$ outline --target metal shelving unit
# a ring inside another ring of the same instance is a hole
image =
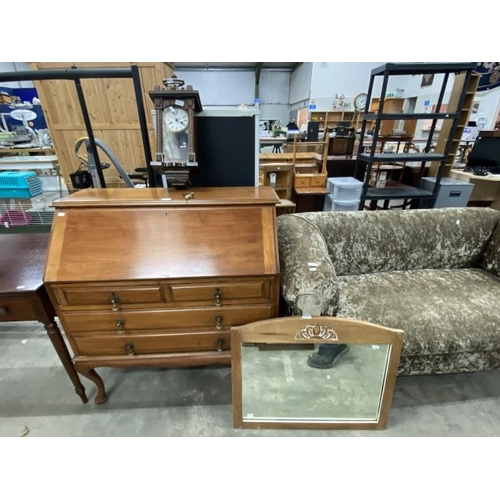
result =
[[[355,178],[362,167],[366,164],[363,188],[359,208],[363,209],[366,201],[387,200],[411,200],[411,207],[433,207],[438,194],[440,183],[461,113],[472,72],[476,68],[476,63],[433,63],[429,64],[419,63],[410,64],[404,63],[388,63],[372,70],[367,95],[366,106],[362,121],[361,135],[359,140],[361,153],[357,154],[355,170]],[[384,105],[390,78],[394,76],[411,75],[443,74],[443,78],[434,113],[384,113]],[[376,153],[376,146],[379,139],[382,120],[425,120],[432,120],[426,143],[421,153]],[[432,192],[418,187],[404,185],[396,182],[391,187],[374,187],[370,185],[373,164],[388,163],[392,164],[396,163],[403,164],[408,161],[421,162],[419,173],[419,180],[422,176],[427,162],[436,162],[439,166],[436,175],[435,187]],[[451,74],[465,73],[464,83],[458,101],[456,109],[443,112],[443,102]],[[437,120],[449,120],[451,124],[442,153],[430,152],[435,139]],[[382,78],[379,107],[377,113],[369,112],[370,104],[373,97],[375,80]],[[373,136],[365,137],[368,122],[375,124]],[[370,152],[362,153],[362,146],[367,140],[371,140]]]

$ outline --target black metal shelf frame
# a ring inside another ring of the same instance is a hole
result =
[[[77,94],[83,118],[89,139],[91,151],[96,163],[96,168],[101,186],[105,189],[106,185],[96,145],[89,114],[81,84],[81,79],[100,78],[131,78],[133,82],[143,145],[150,187],[155,187],[154,173],[151,164],[152,159],[145,112],[144,107],[139,69],[136,64],[129,67],[119,68],[78,68],[74,65],[69,69],[47,69],[27,71],[0,73],[0,82],[14,82],[36,80],[74,80]]]
[[[367,124],[368,121],[375,121],[374,134],[365,138],[372,140],[372,146],[369,154],[359,153],[356,158],[355,173],[356,178],[361,168],[361,161],[367,164],[360,203],[360,210],[364,207],[365,200],[377,200],[400,199],[405,198],[430,200],[433,207],[437,197],[447,158],[450,152],[460,116],[460,111],[463,107],[472,71],[476,68],[476,63],[432,63],[428,64],[420,63],[412,64],[389,63],[373,69],[371,73],[359,141],[360,147],[364,143]],[[443,74],[444,76],[438,96],[435,113],[383,113],[390,76],[415,75],[420,74]],[[427,161],[439,161],[440,165],[437,173],[435,186],[432,193],[421,189],[412,187],[394,188],[371,188],[369,185],[373,163],[398,162],[399,161],[422,161],[418,177],[421,178]],[[419,154],[376,153],[376,145],[380,138],[380,128],[383,121],[392,119],[431,119],[432,122],[423,152]],[[447,85],[451,74],[460,73],[466,71],[466,78],[459,99],[458,108],[452,113],[441,112]],[[442,154],[430,153],[437,122],[441,119],[452,119],[452,126]],[[376,77],[382,77],[382,86],[380,94],[378,113],[369,112]]]

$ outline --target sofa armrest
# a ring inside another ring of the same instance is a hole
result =
[[[338,279],[325,242],[323,236],[313,223],[296,214],[278,216],[278,244],[280,260],[281,278],[281,289],[283,297],[292,310],[293,315],[311,313],[307,311],[300,311],[297,305],[297,299],[302,295],[304,296],[314,294],[322,301],[321,314],[333,316],[337,313],[339,290]]]
[[[491,236],[484,250],[481,260],[481,267],[485,270],[499,277],[500,277],[500,221],[496,227]]]

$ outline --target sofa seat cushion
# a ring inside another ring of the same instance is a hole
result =
[[[480,351],[500,351],[500,279],[480,269],[456,269],[399,271],[339,277],[339,304],[337,316],[349,317],[404,330],[402,356],[442,355],[450,353],[470,353]]]

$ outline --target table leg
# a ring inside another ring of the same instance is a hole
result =
[[[65,343],[62,337],[62,335],[57,325],[54,321],[48,323],[44,323],[44,327],[48,334],[49,338],[53,345],[62,363],[74,386],[76,392],[80,397],[83,403],[87,403],[88,399],[85,393],[85,389],[80,380],[73,364]]]
[[[78,372],[82,375],[90,380],[96,384],[97,390],[97,394],[94,400],[95,404],[104,404],[107,400],[107,396],[105,392],[104,382],[94,369],[89,367],[87,363],[83,362],[78,362],[75,367]]]

